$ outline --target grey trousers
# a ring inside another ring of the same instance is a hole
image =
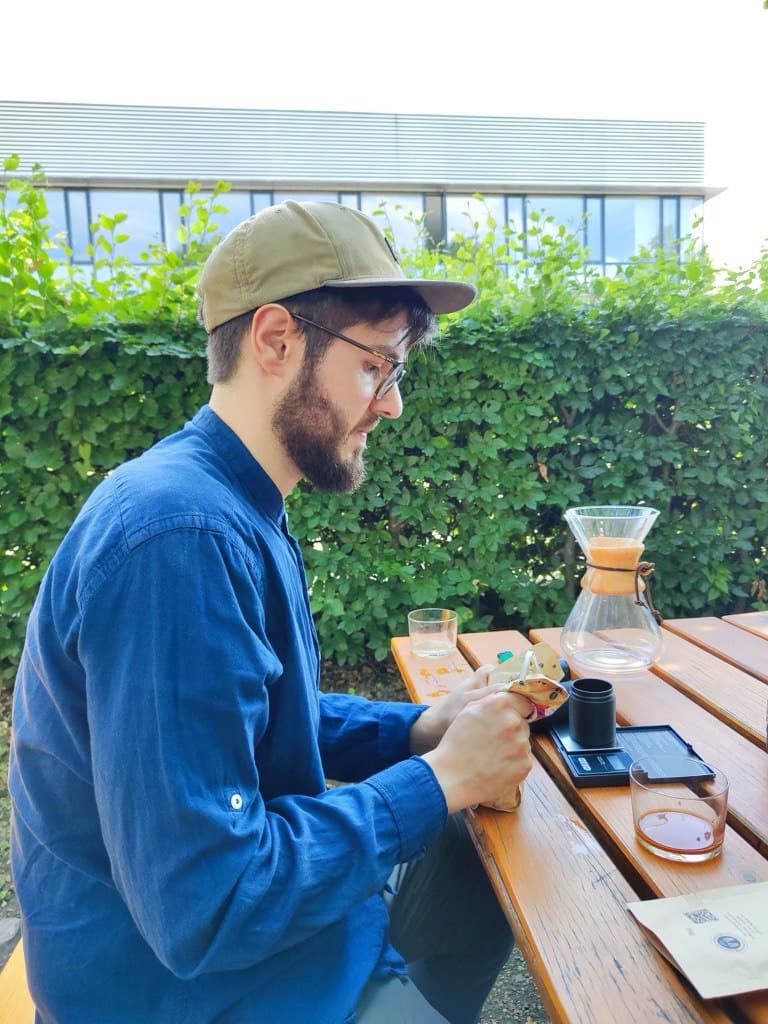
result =
[[[484,1002],[512,950],[513,938],[460,816],[451,817],[443,834],[428,848],[424,858],[398,866],[389,881],[395,894],[387,898],[390,914],[392,943],[408,964],[408,979],[393,978],[368,983],[357,1009],[355,1024],[474,1024],[478,1019]]]

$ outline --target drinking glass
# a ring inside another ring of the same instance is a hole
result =
[[[413,654],[426,657],[445,657],[455,652],[457,640],[457,613],[449,609],[439,608],[427,608],[411,611],[408,615],[409,632],[411,649]]]
[[[694,758],[671,756],[647,756],[633,762],[629,770],[631,800],[636,838],[642,846],[659,857],[680,862],[698,862],[712,859],[721,853],[725,830],[729,785],[726,776],[718,769]]]

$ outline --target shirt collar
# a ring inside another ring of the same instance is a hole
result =
[[[282,495],[273,481],[237,435],[208,405],[204,405],[190,422],[186,424],[185,429],[197,430],[202,433],[212,448],[225,464],[228,470],[234,475],[253,502],[280,525],[285,519],[285,509]]]

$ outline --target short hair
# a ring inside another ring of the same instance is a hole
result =
[[[376,324],[402,312],[407,316],[405,342],[408,350],[416,346],[429,344],[436,325],[435,315],[421,296],[413,287],[399,286],[344,288],[323,287],[291,296],[279,301],[288,311],[316,321],[333,330],[341,330],[355,323]],[[251,325],[254,309],[220,325],[211,331],[207,343],[208,384],[225,383],[234,375],[239,361],[243,340]],[[322,360],[332,339],[326,332],[299,321],[297,325],[306,340],[305,369],[310,370]]]

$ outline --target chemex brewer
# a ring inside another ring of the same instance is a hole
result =
[[[598,675],[603,671],[632,670],[647,667],[659,656],[662,644],[661,619],[653,606],[646,580],[654,568],[653,563],[641,561],[645,538],[658,515],[658,510],[643,506],[591,506],[567,509],[565,517],[586,558],[587,570],[581,582],[582,591],[563,627],[562,644],[566,657],[588,673]]]

